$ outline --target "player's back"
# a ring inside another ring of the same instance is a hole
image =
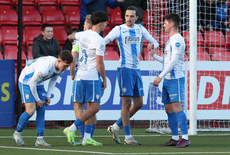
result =
[[[78,80],[82,79],[83,80],[96,80],[100,77],[98,77],[98,73],[96,61],[96,55],[104,56],[105,46],[105,44],[103,39],[97,32],[90,30],[86,30],[88,31],[81,32],[76,34],[75,36],[76,38],[79,42],[79,57],[77,79]]]
[[[19,78],[19,81],[24,84],[28,84],[29,82],[29,81],[34,74],[36,72],[40,72],[40,78],[42,78],[41,81],[44,81],[50,78],[51,74],[53,74],[53,72],[57,72],[54,65],[57,58],[56,58],[52,56],[43,56],[45,57],[40,57],[31,61],[27,63],[25,68],[22,71]]]

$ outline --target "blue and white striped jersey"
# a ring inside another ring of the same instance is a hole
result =
[[[127,24],[123,24],[119,26],[117,26],[110,31],[108,35],[104,38],[106,44],[107,44],[115,39],[117,43],[120,51],[120,58],[118,67],[124,67],[132,69],[139,69],[139,63],[140,59],[139,59],[141,51],[143,47],[143,38],[150,43],[154,44],[154,48],[156,48],[160,45],[157,42],[143,26],[139,24],[135,24],[134,27],[130,28],[125,25]]]
[[[56,58],[52,56],[43,56],[45,57],[40,57],[28,63],[27,64],[25,68],[22,71],[19,77],[19,82],[25,85],[29,85],[29,86],[34,97],[36,101],[40,100],[37,93],[37,89],[36,86],[39,85],[43,85],[46,80],[50,79],[48,88],[47,97],[51,97],[51,93],[55,86],[56,81],[59,75],[61,75],[63,72],[56,70],[55,65]]]
[[[163,63],[163,70],[159,76],[162,78],[171,79],[177,79],[183,77],[184,77],[184,73],[183,68],[184,62],[185,44],[184,39],[179,33],[169,38],[168,42],[166,44],[164,52]]]

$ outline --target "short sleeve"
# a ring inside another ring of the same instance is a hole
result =
[[[104,56],[105,48],[105,43],[103,39],[99,39],[93,44],[95,44],[96,50],[96,55]]]

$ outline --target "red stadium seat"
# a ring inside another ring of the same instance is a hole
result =
[[[230,48],[230,31],[226,31],[225,37],[226,39],[226,44],[229,50]]]
[[[152,5],[163,6],[167,6],[167,0],[160,0],[162,1],[156,0],[150,0],[150,2]]]
[[[0,59],[3,59],[3,56],[1,52],[0,53]]]
[[[58,10],[59,9],[58,5],[58,1],[56,0],[37,0],[37,3],[40,13],[43,14],[43,11],[48,10]]]
[[[12,59],[17,60],[17,49],[18,51],[17,45],[6,45],[4,49],[4,59]],[[25,63],[26,57],[24,50],[23,48],[22,50],[22,60],[24,61],[23,64]]]
[[[164,15],[168,14],[168,7],[163,7],[163,6],[161,7],[153,6],[152,10],[153,10],[150,15],[150,16],[152,19],[150,20],[154,21],[155,25],[159,26],[157,27],[162,27],[163,25],[163,19]]]
[[[27,10],[32,9],[32,10],[36,9],[37,5],[35,0],[23,0],[22,3],[23,7],[23,11],[24,9]],[[15,8],[18,8],[18,0],[13,0],[13,2],[15,6]]]
[[[0,43],[2,45],[9,44],[13,44],[17,45],[17,38],[18,32],[17,28],[13,29],[14,28],[4,28],[0,29],[0,37],[1,35],[0,40],[1,38]]]
[[[3,9],[12,9],[13,7],[13,2],[12,4],[11,0],[0,0],[0,8]]]
[[[34,38],[39,36],[41,33],[41,29],[24,29],[23,34],[23,44],[24,44],[26,48],[26,52],[28,59],[33,59],[29,56],[32,56],[32,50],[33,40]]]
[[[60,45],[64,45],[65,41],[67,38],[67,33],[66,29],[55,29],[54,27],[54,36],[53,37],[58,41]]]
[[[115,10],[111,11],[111,23],[113,26],[123,24],[123,19],[121,17],[121,13],[120,8],[116,8],[118,9],[113,9]]]
[[[220,31],[205,31],[204,36],[204,42],[205,46],[209,47],[214,46],[225,46],[225,39],[223,33]]]
[[[18,24],[18,17],[16,11],[13,9],[0,9],[0,26],[6,25],[10,25],[17,26]]]
[[[107,37],[106,36],[112,29],[113,28],[109,25],[107,25],[104,30],[103,35],[103,37]]]
[[[80,11],[80,1],[76,0],[59,0],[60,6],[60,7],[62,10],[65,15],[65,13],[66,11],[71,10],[75,10],[75,11],[79,9]]]
[[[144,25],[148,24],[148,11],[145,11],[144,14],[143,23]]]
[[[144,47],[144,60],[147,61],[154,61],[155,60],[152,56],[150,52],[148,52],[147,47]],[[163,57],[163,53],[158,47],[155,51],[155,53],[159,56]]]
[[[230,51],[229,53],[225,47],[211,47],[210,50],[211,56],[211,60],[214,61],[230,61]]]
[[[66,6],[62,8],[62,11],[64,15],[65,15],[67,11],[74,11],[79,12],[80,8],[80,6]]]
[[[38,10],[23,10],[23,20],[22,18],[23,23],[23,27],[28,26],[37,26],[42,24],[42,20],[40,14]]]
[[[197,49],[197,60],[200,61],[210,61],[210,54],[209,56],[208,52],[205,51],[205,47],[203,46],[198,46]]]
[[[65,19],[63,14],[62,11],[58,10],[47,10],[43,11],[42,17],[43,19],[43,23],[47,23],[53,25],[53,26],[56,25],[65,25]]]
[[[74,10],[66,11],[65,14],[66,19],[66,23],[69,27],[71,30],[72,26],[77,25],[81,24],[80,23],[80,9],[77,10],[76,11]]]
[[[115,51],[108,51],[106,50],[104,54],[104,60],[119,60],[119,56],[117,52]]]
[[[154,39],[159,43],[159,36],[158,36],[156,31],[153,31],[155,32],[151,32],[153,33],[151,34]],[[148,42],[147,42],[144,38],[143,41],[143,46],[146,46],[150,43]]]
[[[204,46],[204,39],[200,31],[197,31],[197,46]],[[182,34],[183,38],[184,36],[185,43],[188,47],[189,43],[189,31],[186,31],[182,32]]]

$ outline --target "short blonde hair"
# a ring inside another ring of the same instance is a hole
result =
[[[91,28],[92,26],[91,15],[89,13],[85,18],[85,22],[90,25]]]

